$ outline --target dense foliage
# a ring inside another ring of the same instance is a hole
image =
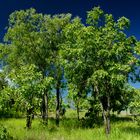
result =
[[[64,116],[67,106],[77,110],[77,119],[80,120],[79,112],[83,110],[85,111],[85,118],[82,118],[83,123],[88,122],[92,128],[95,123],[99,123],[100,117],[101,115],[105,126],[106,134],[110,134],[110,113],[115,111],[120,112],[128,108],[131,101],[131,107],[135,107],[139,95],[135,95],[135,90],[129,84],[130,79],[137,79],[136,66],[138,69],[139,59],[135,56],[139,55],[139,43],[134,36],[127,36],[124,31],[129,27],[130,21],[123,16],[116,21],[111,14],[106,14],[100,7],[96,7],[89,11],[87,13],[86,25],[82,23],[81,19],[77,17],[72,19],[71,14],[49,15],[37,13],[34,9],[16,11],[9,16],[9,24],[4,39],[4,43],[0,44],[0,59],[4,64],[3,69],[0,73],[0,113],[5,116],[14,117],[19,117],[27,116],[26,127],[31,129],[32,119],[36,116],[42,116],[43,123],[48,124],[48,113],[52,111],[56,110],[56,125],[59,126],[60,115]]]

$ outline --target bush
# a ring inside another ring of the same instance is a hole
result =
[[[6,128],[2,125],[0,123],[0,140],[13,140],[13,137],[11,136],[10,135]]]

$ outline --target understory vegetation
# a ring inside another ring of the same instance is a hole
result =
[[[62,120],[60,120],[60,127],[55,126],[55,119],[49,119],[48,126],[43,125],[41,121],[41,119],[37,119],[33,120],[32,129],[29,130],[25,128],[25,119],[1,119],[0,123],[5,125],[9,134],[10,135],[14,137],[11,137],[15,140],[86,140],[109,140],[107,139],[114,140],[139,140],[140,138],[140,128],[137,124],[137,122],[133,120],[133,118],[124,116],[118,117],[113,116],[112,119],[111,123],[112,131],[111,133],[107,138],[105,133],[103,132],[105,131],[103,125],[98,125],[94,128],[92,128],[86,127],[80,124],[82,123],[76,119],[78,118],[65,118]],[[72,114],[76,116],[76,113],[72,113]],[[7,139],[3,139],[1,140],[5,140]]]

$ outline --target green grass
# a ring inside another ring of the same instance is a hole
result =
[[[48,127],[43,126],[38,118],[33,121],[32,128],[33,129],[29,130],[25,129],[25,119],[1,119],[0,121],[8,130],[11,135],[14,136],[15,139],[20,140],[109,140],[140,140],[140,127],[136,126],[138,125],[132,121],[128,119],[123,119],[117,120],[115,118],[111,125],[112,130],[111,131],[111,135],[107,138],[104,132],[104,130],[103,126],[90,129],[91,128],[85,128],[79,127],[78,123],[76,119],[66,119],[60,122],[60,126],[58,129],[55,125],[55,121],[50,119]]]

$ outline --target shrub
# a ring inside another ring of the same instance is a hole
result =
[[[13,140],[13,137],[11,136],[10,135],[6,128],[2,125],[0,123],[0,140]]]

